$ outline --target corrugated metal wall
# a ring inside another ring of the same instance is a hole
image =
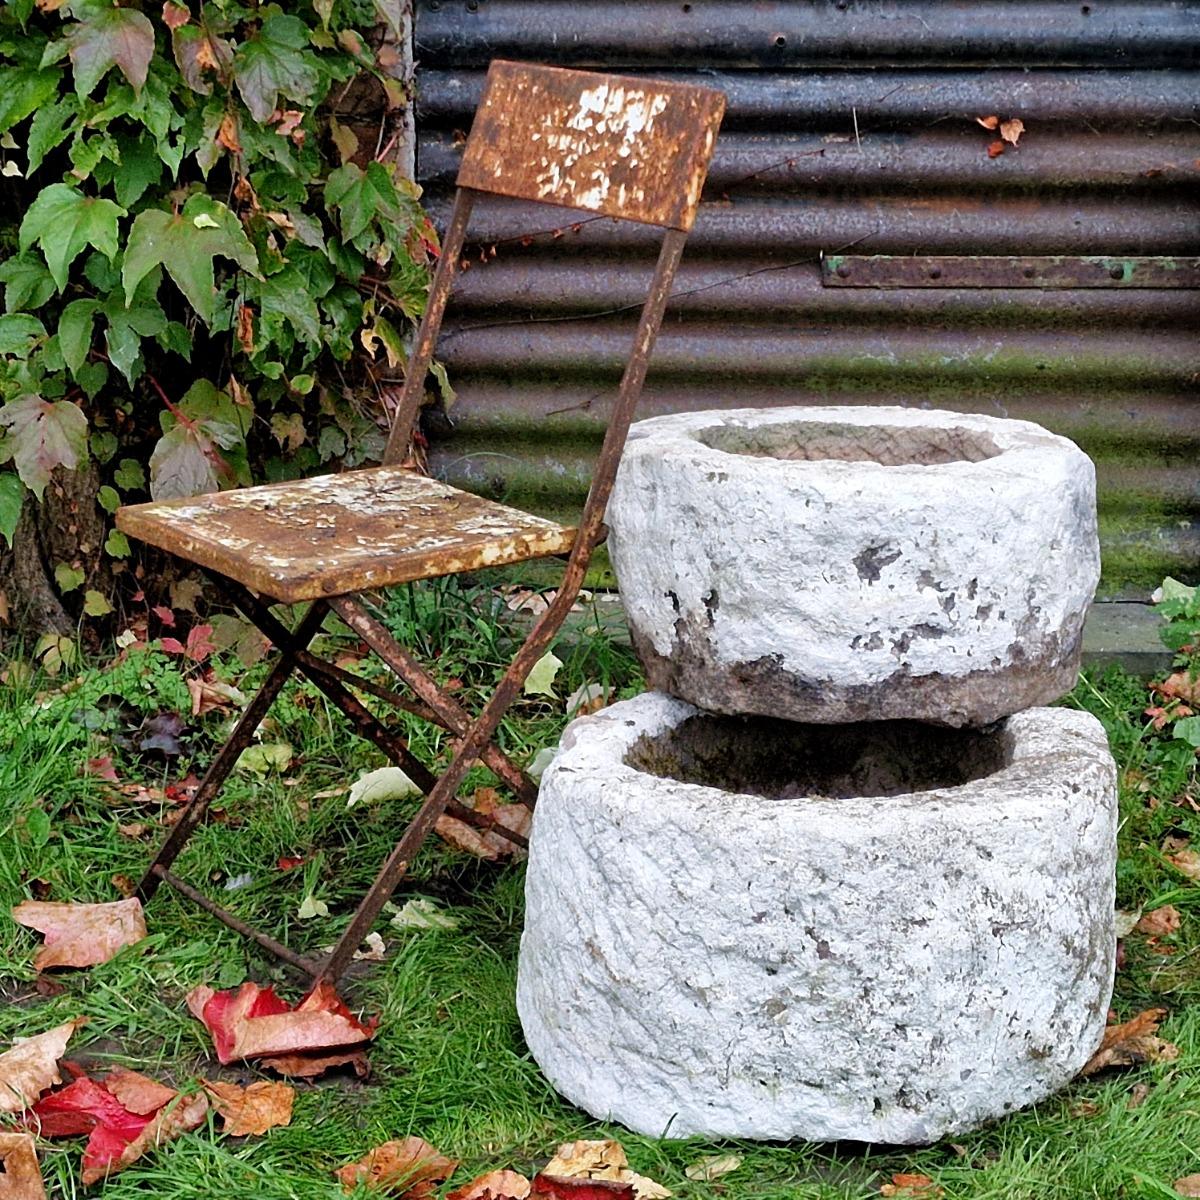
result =
[[[503,57],[682,77],[724,88],[730,102],[705,197],[655,356],[640,415],[695,408],[800,403],[899,403],[1030,418],[1076,439],[1098,462],[1106,595],[1142,595],[1165,571],[1188,572],[1200,559],[1200,292],[1196,291],[1200,206],[1200,5],[1189,3],[775,3],[746,0],[417,0],[418,174],[436,218],[446,211],[461,144],[490,58]],[[561,516],[578,509],[652,264],[655,230],[507,201],[488,200],[476,208],[473,262],[461,278],[441,350],[459,395],[447,421],[431,421],[434,470],[457,483]],[[821,259],[831,255],[1168,256],[1181,261],[1177,286],[1143,288],[1120,281],[1088,288],[930,286],[881,289],[822,283]],[[1025,122],[1019,145],[991,159],[989,134],[974,119],[992,114]]]

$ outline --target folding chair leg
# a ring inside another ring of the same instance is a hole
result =
[[[438,722],[454,734],[461,735],[471,726],[471,715],[441,688],[421,663],[392,638],[384,626],[369,613],[358,600],[352,597],[341,597],[331,600],[331,606],[337,614],[399,678],[403,680],[436,715]],[[479,756],[489,768],[531,809],[536,802],[537,786],[499,748],[489,741]]]
[[[359,947],[438,819],[453,800],[457,790],[482,750],[494,735],[506,711],[516,699],[522,683],[560,629],[579,591],[588,558],[583,554],[570,565],[556,597],[535,624],[485,707],[456,744],[452,759],[387,860],[316,978],[335,984]],[[333,601],[342,616],[343,601]]]
[[[258,693],[243,712],[227,741],[210,764],[196,792],[138,885],[135,894],[144,904],[150,900],[170,867],[203,819],[233,767],[297,665],[293,652],[282,648],[280,657]],[[324,602],[317,602],[312,605],[290,637],[305,647],[318,629],[326,611]]]

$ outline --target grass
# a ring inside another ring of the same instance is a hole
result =
[[[1166,835],[1200,837],[1200,816],[1180,797],[1194,785],[1195,756],[1146,727],[1144,683],[1114,672],[1084,678],[1067,702],[1096,712],[1108,730],[1123,780],[1118,901],[1127,909],[1172,902],[1184,917],[1170,956],[1130,937],[1113,1004],[1124,1017],[1155,1003],[1171,1009],[1162,1033],[1182,1048],[1178,1062],[1084,1080],[1032,1109],[972,1134],[921,1149],[655,1140],[596,1122],[556,1097],[524,1047],[513,1001],[516,954],[522,919],[522,868],[482,864],[430,842],[398,897],[429,896],[459,920],[457,929],[401,932],[384,926],[387,961],[357,971],[346,989],[352,1004],[382,1017],[369,1082],[335,1079],[300,1086],[292,1125],[260,1138],[231,1141],[208,1127],[165,1146],[104,1186],[105,1196],[330,1198],[341,1194],[331,1170],[386,1139],[416,1133],[463,1162],[455,1183],[501,1165],[530,1173],[566,1139],[611,1136],[623,1141],[634,1169],[661,1181],[683,1200],[867,1200],[896,1172],[928,1174],[951,1200],[1145,1200],[1174,1195],[1172,1180],[1200,1170],[1200,956],[1200,892],[1167,863],[1158,848]],[[204,763],[226,729],[221,714],[189,721],[187,754],[172,763],[119,750],[111,739],[148,714],[187,706],[179,661],[152,649],[53,678],[11,669],[0,701],[0,914],[35,891],[59,900],[115,900],[114,876],[137,877],[161,836],[159,807],[113,805],[102,782],[81,772],[92,755],[111,753],[122,779],[160,787]],[[261,736],[291,743],[297,756],[284,774],[235,774],[221,800],[222,817],[197,833],[179,867],[216,893],[234,876],[253,875],[250,885],[222,895],[234,910],[305,951],[332,942],[412,807],[400,801],[347,811],[343,788],[383,758],[356,737],[309,686],[291,686]],[[151,937],[100,967],[57,975],[63,993],[39,995],[30,964],[35,937],[0,916],[0,1046],[83,1012],[90,1020],[69,1053],[98,1067],[123,1062],[182,1085],[201,1073],[249,1082],[253,1068],[217,1069],[206,1035],[182,1005],[194,985],[275,980],[294,998],[296,980],[189,903],[163,890],[148,908]],[[498,593],[444,583],[394,594],[387,620],[412,645],[436,654],[438,674],[476,701],[497,678],[519,632]],[[641,686],[629,649],[603,635],[562,643],[558,693],[598,680],[630,695]],[[555,741],[564,722],[563,703],[528,697],[510,713],[500,740],[519,762]],[[78,1196],[80,1142],[58,1140],[39,1147],[51,1196]],[[737,1171],[711,1184],[686,1179],[685,1167],[704,1155],[733,1152],[744,1159]],[[445,740],[413,721],[413,747],[430,761],[446,754]],[[309,892],[328,903],[331,916],[301,923],[296,910]],[[276,858],[312,852],[304,867],[281,873]],[[1135,1083],[1152,1089],[1141,1107],[1127,1107]],[[235,681],[247,673],[223,658],[218,670]],[[125,836],[119,826],[151,824],[144,838]]]

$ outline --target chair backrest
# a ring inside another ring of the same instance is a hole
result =
[[[459,187],[570,207],[684,231],[691,229],[725,101],[723,93],[691,85],[528,65],[498,60],[492,63],[467,143],[458,177]]]
[[[454,203],[425,312],[409,359],[383,462],[402,462],[408,449],[475,194],[483,192],[570,207],[659,226],[666,231],[585,506],[576,551],[586,556],[602,527],[602,516],[687,234],[692,226],[725,104],[724,93],[698,86],[517,63],[494,61],[466,145]]]

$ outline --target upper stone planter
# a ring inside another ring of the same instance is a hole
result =
[[[883,407],[806,407],[680,414],[639,422],[630,434],[608,511],[609,545],[634,641],[652,686],[714,712],[764,714],[823,724],[908,717],[951,725],[980,725],[1058,697],[1073,685],[1079,665],[1083,619],[1100,573],[1093,464],[1074,444],[1031,423],[972,415]]]

